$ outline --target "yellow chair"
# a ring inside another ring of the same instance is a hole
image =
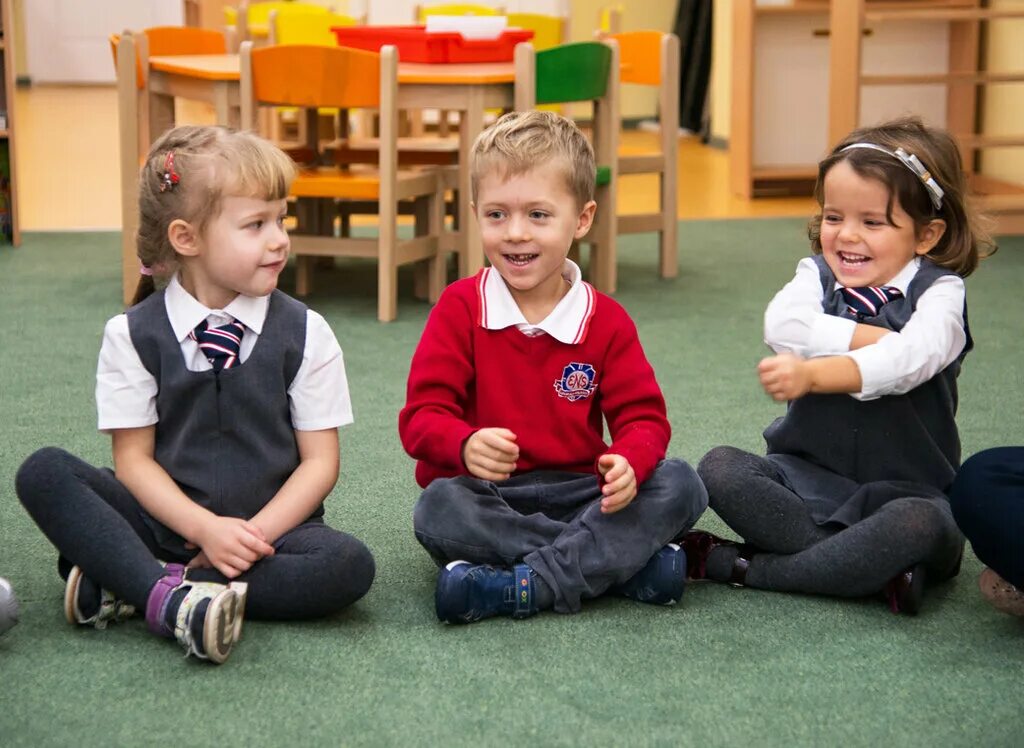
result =
[[[536,51],[541,51],[570,41],[569,19],[565,17],[533,13],[510,13],[507,17],[509,27],[520,28],[533,31],[534,35],[531,41]]]
[[[435,169],[405,170],[397,169],[397,55],[394,46],[382,47],[380,53],[337,47],[313,46],[273,46],[256,49],[247,41],[241,47],[241,105],[243,126],[254,126],[259,106],[377,108],[380,120],[380,145],[375,166],[311,166],[302,168],[291,187],[291,196],[297,199],[298,230],[292,237],[292,249],[298,260],[297,293],[302,296],[310,291],[315,257],[351,256],[378,259],[378,320],[392,321],[397,315],[397,270],[400,265],[419,263],[427,272],[428,298],[435,302],[445,280],[447,254],[440,249],[443,201],[440,173]],[[333,201],[348,201],[362,205],[375,202],[379,219],[378,238],[335,237],[333,230],[333,210],[323,211],[324,202],[333,207]],[[412,239],[400,240],[396,233],[399,203],[412,201],[417,221]],[[320,221],[325,214],[332,216],[326,225]]]
[[[265,43],[269,35],[270,13],[276,11],[291,14],[325,14],[330,12],[327,7],[307,2],[277,0],[265,2],[251,2],[247,0],[241,0],[237,9],[230,6],[224,6],[226,28],[231,38],[231,49],[237,50],[242,42],[249,40]]]
[[[274,10],[268,15],[268,43],[275,45],[294,45],[299,44],[327,46],[338,46],[332,27],[344,27],[359,26],[365,24],[365,16],[358,17],[330,12],[313,14]]]
[[[606,39],[614,39],[619,44],[620,83],[657,87],[658,91],[659,148],[656,152],[635,153],[619,152],[618,171],[620,175],[654,173],[660,181],[660,203],[656,212],[620,215],[617,220],[617,234],[657,232],[659,236],[659,270],[661,277],[672,278],[678,274],[678,186],[680,43],[675,34],[646,30],[600,35]]]
[[[419,23],[424,23],[428,16],[435,15],[460,16],[465,15],[494,16],[505,15],[503,6],[494,7],[480,4],[433,4],[431,5],[417,5],[415,9],[415,17]]]

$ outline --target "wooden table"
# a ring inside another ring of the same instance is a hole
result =
[[[181,97],[213,103],[218,124],[237,126],[240,120],[239,103],[239,55],[212,55],[155,56],[148,59],[146,87],[140,91],[135,85],[134,49],[119,48],[118,84],[120,113],[123,235],[122,246],[125,303],[129,304],[138,280],[138,265],[133,237],[137,226],[137,180],[140,156],[155,136],[174,124],[174,97]],[[514,62],[495,63],[431,64],[399,63],[398,108],[403,109],[441,108],[461,112],[458,178],[457,182],[460,228],[454,238],[462,276],[473,275],[483,266],[483,254],[478,224],[471,218],[470,199],[469,152],[475,137],[482,131],[485,110],[511,108],[514,102]],[[122,36],[122,44],[132,44],[130,33]]]

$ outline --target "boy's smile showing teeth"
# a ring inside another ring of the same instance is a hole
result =
[[[503,257],[509,262],[518,266],[525,266],[538,257],[538,254],[504,254]]]

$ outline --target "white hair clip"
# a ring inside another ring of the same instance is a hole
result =
[[[865,142],[857,142],[849,145],[841,149],[841,153],[856,148],[865,148],[879,151],[899,160],[919,178],[927,190],[936,212],[941,211],[944,192],[921,161],[914,154],[910,153],[899,147],[894,151],[876,144]]]

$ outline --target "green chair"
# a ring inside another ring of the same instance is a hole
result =
[[[601,291],[612,294],[616,288],[616,189],[618,180],[619,108],[619,64],[617,43],[613,40],[564,44],[537,52],[530,43],[520,43],[515,50],[515,85],[514,104],[517,111],[531,110],[541,105],[589,102],[593,104],[592,141],[598,166],[595,195],[597,210],[594,223],[585,241],[591,246],[590,281]]]

